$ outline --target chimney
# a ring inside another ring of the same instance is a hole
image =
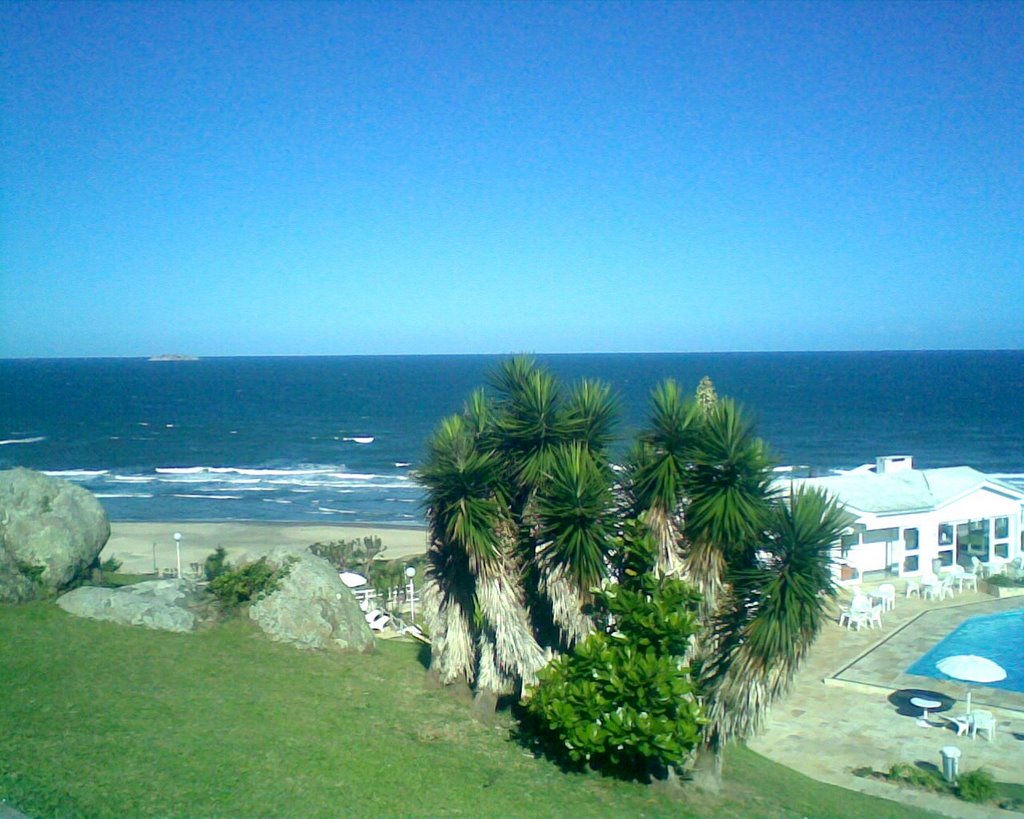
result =
[[[913,457],[908,455],[889,455],[876,457],[876,474],[889,474],[913,469]]]

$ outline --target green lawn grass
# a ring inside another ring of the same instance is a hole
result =
[[[426,688],[418,643],[382,642],[374,655],[334,655],[306,652],[270,642],[246,621],[235,621],[195,634],[180,635],[78,619],[45,602],[19,606],[0,606],[0,798],[34,817],[181,816],[193,817],[458,815],[477,816],[563,816],[908,817],[928,814],[812,781],[742,748],[727,756],[725,793],[719,799],[691,789],[680,799],[639,784],[588,775],[568,775],[509,740],[508,724],[487,727],[471,719],[466,703],[450,693]]]

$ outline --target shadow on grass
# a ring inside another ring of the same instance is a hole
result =
[[[549,734],[539,717],[532,715],[521,702],[511,697],[504,697],[499,704],[507,701],[511,721],[509,737],[537,759],[543,759],[555,766],[564,774],[605,777],[622,781],[650,785],[657,779],[648,768],[641,769],[627,764],[612,764],[607,761],[598,760],[580,761],[574,760],[566,753],[563,741]]]
[[[418,643],[417,660],[422,666],[424,670],[429,670],[431,661],[431,646],[424,643]]]

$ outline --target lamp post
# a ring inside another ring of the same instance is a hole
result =
[[[413,578],[416,576],[416,569],[412,566],[408,566],[405,570],[405,574],[409,581],[410,620],[414,623],[415,619],[414,584]]]
[[[173,536],[176,543],[177,571],[177,576],[180,581],[182,576],[181,571],[181,557],[180,546],[182,535],[180,532],[175,532]]]

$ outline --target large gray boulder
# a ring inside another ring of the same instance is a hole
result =
[[[71,614],[92,619],[110,621],[126,625],[137,625],[152,629],[179,632],[193,631],[206,619],[205,615],[209,607],[209,597],[199,591],[190,581],[175,578],[143,582],[115,589],[94,587],[81,587],[58,597],[57,604]]]
[[[250,606],[249,615],[271,639],[290,643],[301,648],[352,651],[369,651],[375,646],[375,640],[356,598],[340,579],[337,570],[326,561],[305,549],[299,550],[288,547],[278,547],[266,556],[267,562],[276,569],[290,563],[288,574],[281,580],[279,589]]]
[[[96,498],[85,489],[63,480],[56,479],[28,469],[16,468],[0,472],[0,601],[16,602],[67,588],[86,574],[110,536],[110,528],[106,513]]]

